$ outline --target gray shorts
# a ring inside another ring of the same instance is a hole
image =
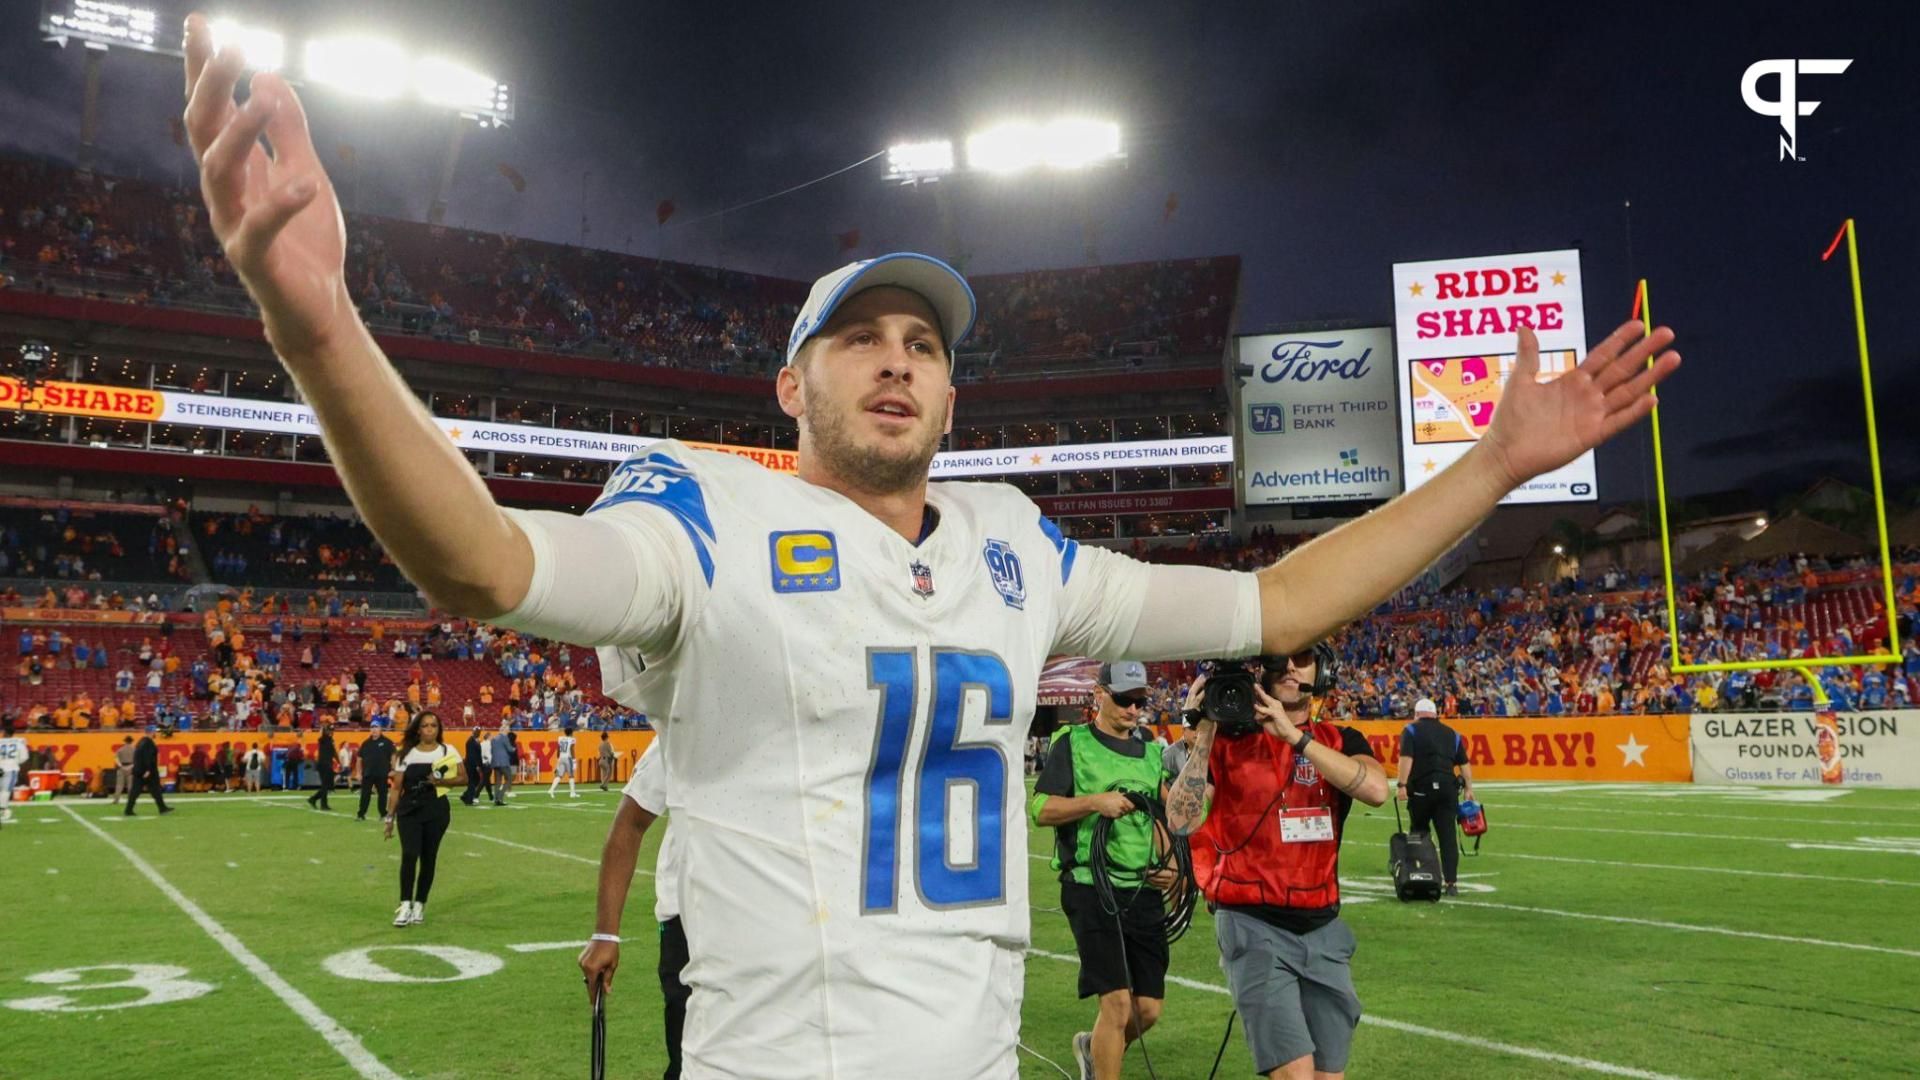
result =
[[[1227,978],[1257,1073],[1263,1074],[1310,1053],[1317,1072],[1343,1072],[1347,1067],[1354,1031],[1363,1012],[1352,981],[1350,962],[1357,942],[1349,926],[1339,918],[1303,936],[1289,933],[1251,916],[1224,909],[1216,913],[1216,933]]]

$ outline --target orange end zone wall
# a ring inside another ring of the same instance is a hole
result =
[[[238,754],[258,742],[263,750],[288,748],[298,742],[309,764],[316,758],[318,737],[313,731],[283,732],[271,737],[260,733],[201,732],[181,733],[165,738],[156,737],[160,765],[170,780],[189,760],[196,746],[205,746],[210,756],[218,753],[220,746],[232,742]],[[114,765],[114,751],[128,735],[127,731],[63,732],[21,732],[34,752],[51,745],[63,773],[86,773],[89,786],[100,771]],[[521,730],[515,733],[524,760],[530,753],[544,776],[549,776],[557,753],[558,732]],[[620,758],[617,773],[622,778],[629,775],[638,752],[644,751],[656,734],[650,730],[609,732]],[[598,761],[600,732],[584,731],[576,733],[576,758],[584,768]],[[337,747],[357,746],[372,735],[366,731],[335,732]],[[467,730],[451,730],[449,742],[464,752]],[[483,738],[495,733],[498,729],[482,729]],[[398,742],[398,732],[389,735]]]

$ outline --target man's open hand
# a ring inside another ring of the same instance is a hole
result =
[[[1519,329],[1518,356],[1489,428],[1479,444],[1500,463],[1513,487],[1566,464],[1649,414],[1655,402],[1651,389],[1680,366],[1680,354],[1666,347],[1675,339],[1671,329],[1661,326],[1645,339],[1641,322],[1626,322],[1597,345],[1575,370],[1544,384],[1538,381],[1539,347],[1532,329]]]
[[[254,75],[247,104],[235,107],[234,91],[246,63],[238,48],[230,45],[214,54],[210,26],[198,12],[187,19],[185,50],[186,107],[183,122],[199,167],[209,222],[227,257],[260,309],[270,342],[283,357],[310,355],[356,319],[344,282],[344,226],[337,199],[315,151],[300,102],[285,80],[271,72]],[[271,145],[271,154],[259,142],[263,134]]]

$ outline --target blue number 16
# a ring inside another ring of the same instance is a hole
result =
[[[1005,890],[1005,804],[1008,764],[1001,750],[992,743],[959,741],[961,713],[968,689],[977,689],[987,696],[987,724],[1011,724],[1011,677],[1004,661],[992,654],[934,648],[932,655],[931,720],[913,770],[916,796],[914,881],[922,902],[932,908],[948,908],[1003,903]],[[898,903],[901,812],[906,758],[920,719],[916,650],[873,650],[868,651],[869,685],[880,692],[879,720],[873,756],[867,775],[862,884],[862,913],[873,914],[895,911]],[[970,863],[949,861],[948,811],[955,786],[973,787],[974,853]]]

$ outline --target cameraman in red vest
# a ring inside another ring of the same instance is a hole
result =
[[[1255,723],[1242,731],[1223,731],[1198,708],[1206,680],[1198,680],[1188,693],[1184,721],[1197,729],[1193,753],[1168,792],[1167,819],[1173,832],[1190,836],[1195,876],[1215,915],[1216,932],[1230,986],[1257,1072],[1274,1080],[1339,1080],[1344,1074],[1361,1009],[1349,968],[1356,938],[1339,916],[1338,857],[1342,828],[1354,798],[1378,807],[1390,797],[1386,773],[1359,731],[1319,720],[1317,699],[1334,688],[1337,663],[1331,647],[1323,642],[1289,657],[1268,658],[1254,692]]]

